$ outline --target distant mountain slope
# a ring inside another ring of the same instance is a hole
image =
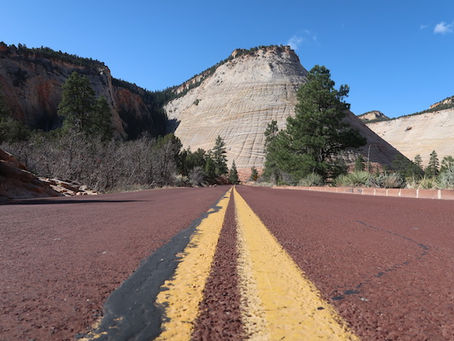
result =
[[[454,108],[444,109],[445,110],[434,111],[399,117],[388,121],[368,123],[367,126],[377,134],[396,148],[403,154],[410,159],[414,159],[417,154],[421,155],[424,165],[428,162],[430,153],[435,150],[441,160],[444,156],[449,155],[454,156]]]
[[[229,164],[234,160],[239,169],[248,169],[253,166],[261,169],[264,164],[264,132],[269,122],[276,119],[280,128],[285,127],[287,117],[294,114],[294,107],[297,101],[296,94],[299,86],[305,82],[307,72],[303,67],[294,51],[287,46],[270,46],[243,50],[236,50],[224,61],[186,82],[178,88],[182,96],[169,102],[165,108],[169,118],[177,122],[175,133],[181,140],[184,146],[194,150],[198,148],[209,149],[213,146],[216,136],[220,135],[226,142]],[[359,151],[366,156],[371,155],[371,161],[389,165],[398,152],[369,129],[354,115],[349,113],[346,120],[358,129],[363,136],[367,137],[368,144]]]
[[[57,114],[57,108],[61,98],[61,86],[72,72],[76,71],[87,76],[97,95],[105,96],[112,109],[113,113],[113,123],[117,132],[124,137],[135,138],[146,132],[154,136],[165,133],[167,119],[162,106],[172,95],[171,91],[163,92],[150,92],[135,85],[112,77],[109,68],[101,62],[87,58],[83,58],[47,48],[37,48],[31,49],[22,45],[17,46],[0,43],[0,91],[13,117],[22,121],[31,127],[47,130],[57,127],[60,123],[60,119]]]
[[[385,121],[391,119],[385,115],[381,112],[377,110],[373,110],[357,116],[360,120],[366,123],[371,122]]]

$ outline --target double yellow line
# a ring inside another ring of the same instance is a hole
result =
[[[246,338],[253,340],[354,340],[358,339],[348,328],[345,322],[329,304],[321,298],[317,288],[309,281],[291,258],[235,189],[228,191],[224,198],[218,203],[219,210],[211,213],[201,222],[182,255],[182,259],[178,266],[174,277],[163,285],[163,291],[158,295],[157,302],[165,308],[166,321],[162,325],[163,331],[157,340],[190,340],[196,318],[198,314],[198,307],[203,298],[203,289],[208,278],[229,200],[234,192],[237,224],[239,258],[238,263],[238,272],[241,298],[242,320]]]

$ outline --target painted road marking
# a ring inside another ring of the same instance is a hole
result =
[[[346,323],[337,313],[334,308],[322,299],[315,285],[310,282],[288,254],[235,189],[234,193],[238,231],[240,263],[238,270],[242,299],[248,305],[243,305],[242,319],[249,339],[272,340],[359,340],[348,328]],[[255,299],[249,296],[255,294]]]
[[[210,273],[211,267],[220,233],[231,194],[230,189],[219,202],[216,210],[210,210],[207,217],[203,219],[192,236],[190,241],[182,254],[182,260],[178,265],[175,274],[171,280],[167,280],[162,287],[162,291],[157,295],[156,303],[164,308],[166,320],[162,324],[163,331],[155,340],[190,340],[194,324],[198,314],[198,307],[203,298],[203,291],[208,277]]]

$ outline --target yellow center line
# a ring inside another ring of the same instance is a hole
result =
[[[242,319],[248,339],[276,340],[359,340],[349,329],[346,323],[329,303],[323,300],[314,284],[310,282],[288,254],[234,188],[234,195],[238,230],[239,264],[238,270],[242,308]],[[250,296],[256,296],[253,300]]]
[[[190,340],[195,321],[197,317],[199,305],[203,298],[203,292],[207,279],[209,275],[217,244],[222,227],[226,210],[230,199],[231,191],[230,189],[217,205],[217,210],[212,209],[208,212],[208,216],[202,220],[184,251],[182,255],[182,261],[178,265],[174,277],[163,284],[162,290],[157,297],[156,303],[163,306],[165,310],[166,321],[162,325],[163,331],[155,340]]]

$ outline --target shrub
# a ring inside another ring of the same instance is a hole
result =
[[[454,168],[450,168],[442,172],[439,176],[438,182],[440,188],[445,189],[454,188]]]
[[[356,172],[353,172],[345,175],[341,175],[336,178],[335,182],[336,186],[366,186],[369,182],[371,175],[371,174],[365,171],[360,171]]]
[[[309,187],[312,186],[323,186],[324,184],[323,178],[319,174],[313,173],[312,173],[299,180],[298,185],[301,186]]]
[[[401,188],[404,186],[405,182],[402,178],[400,174],[396,173],[392,173],[388,174],[386,173],[382,173],[374,176],[371,176],[369,180],[367,185],[371,187],[390,188]]]
[[[437,183],[436,178],[430,177],[423,177],[419,183],[419,184],[418,188],[423,189],[433,189],[437,188]]]
[[[202,168],[203,167],[197,166],[195,167],[189,171],[189,175],[188,176],[190,184],[194,187],[202,186],[204,182],[205,176],[205,174]]]

